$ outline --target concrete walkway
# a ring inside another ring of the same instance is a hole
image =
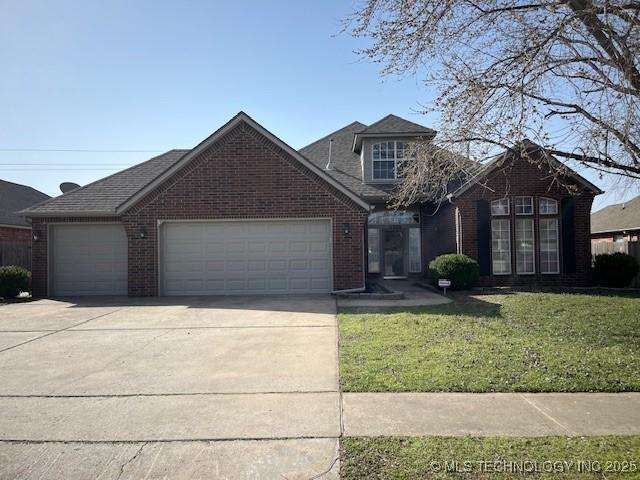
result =
[[[380,283],[387,289],[398,292],[404,292],[406,298],[395,300],[371,299],[354,297],[348,298],[338,298],[337,302],[339,307],[407,307],[428,306],[446,304],[452,302],[449,298],[438,294],[430,290],[417,286],[413,280],[386,280]]]
[[[640,393],[622,393],[618,394],[598,393],[551,393],[527,394],[509,393],[487,394],[461,393],[344,393],[342,399],[344,436],[426,436],[430,435],[447,436],[485,436],[608,435],[623,435],[640,434]]]

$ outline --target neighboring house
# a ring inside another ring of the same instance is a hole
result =
[[[50,198],[49,196],[30,187],[0,180],[0,266],[7,265],[17,265],[31,269],[31,225],[22,214],[16,213],[22,210]]]
[[[566,182],[576,186],[579,193],[573,197],[536,166],[511,155],[500,156],[476,176],[454,190],[438,209],[429,204],[394,212],[386,206],[397,180],[397,163],[403,160],[405,144],[416,139],[432,139],[435,131],[391,115],[369,126],[354,122],[297,152],[242,112],[193,149],[169,151],[146,162],[63,195],[24,212],[33,220],[33,295],[128,294],[134,296],[254,293],[312,293],[363,289],[366,277],[402,277],[425,274],[428,261],[440,253],[460,251],[480,260],[483,285],[589,283],[589,216],[592,200],[601,191],[573,172],[567,172]]]
[[[591,236],[594,243],[603,243],[610,242],[621,243],[638,241],[640,234],[640,195],[627,202],[607,206],[591,215]]]

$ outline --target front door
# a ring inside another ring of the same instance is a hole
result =
[[[404,244],[404,233],[402,229],[383,229],[383,236],[384,270],[384,277],[389,278],[406,277],[407,275],[405,267]]]

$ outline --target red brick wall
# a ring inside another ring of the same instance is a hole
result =
[[[0,226],[0,241],[21,242],[31,242],[31,228],[15,228],[8,226]]]
[[[31,270],[31,229],[18,227],[0,225],[0,266],[15,265]]]
[[[333,268],[335,289],[360,288],[363,284],[363,237],[367,212],[346,196],[317,176],[267,139],[246,124],[242,123],[218,142],[202,153],[173,177],[153,191],[121,217],[128,239],[129,295],[134,296],[158,296],[158,221],[166,219],[239,219],[302,218],[331,218],[333,222]],[[47,295],[47,223],[63,221],[102,221],[115,219],[57,219],[34,219],[34,229],[39,235],[39,240],[33,244],[34,266],[34,296]],[[349,224],[351,232],[347,237],[343,233],[343,224]],[[147,232],[145,238],[139,237],[141,227]]]
[[[133,296],[152,296],[158,294],[158,250],[157,227],[159,219],[227,219],[312,218],[327,217],[333,220],[333,255],[334,289],[360,288],[363,284],[363,234],[368,212],[311,172],[245,123],[242,123],[218,142],[202,153],[172,178],[152,192],[122,217],[129,240],[129,294]],[[349,224],[351,232],[347,237],[342,233],[343,224]],[[143,226],[147,233],[146,238],[140,239],[138,233]]]
[[[476,201],[482,199],[490,201],[508,196],[512,198],[516,196],[534,196],[536,261],[536,275],[489,275],[481,277],[480,284],[488,286],[545,285],[589,285],[591,280],[590,213],[594,195],[586,190],[575,196],[575,245],[576,273],[565,273],[562,266],[563,252],[561,219],[559,214],[560,266],[560,274],[554,275],[540,274],[538,251],[538,197],[556,198],[560,211],[560,199],[569,196],[565,187],[551,181],[547,172],[523,159],[519,159],[493,173],[485,186],[475,186],[460,196],[455,202],[460,210],[462,221],[463,252],[473,258],[477,259],[478,253],[477,224]],[[513,215],[511,229],[512,247],[512,271],[515,271],[515,243]],[[513,204],[511,204],[511,213],[513,214]]]
[[[245,123],[242,123],[218,142],[202,153],[172,178],[152,192],[122,217],[129,240],[129,294],[133,296],[152,296],[158,294],[158,221],[166,219],[225,219],[311,218],[328,217],[333,220],[333,268],[335,289],[360,288],[363,283],[363,237],[367,214],[360,206],[321,179]],[[346,237],[342,232],[343,224],[350,224],[351,234]],[[141,227],[148,233],[145,239],[138,236]]]
[[[448,253],[456,253],[456,245],[455,206],[451,204],[447,201],[439,206],[428,205],[423,208],[421,216],[422,252],[423,273],[428,274],[428,265],[431,260],[440,255]]]

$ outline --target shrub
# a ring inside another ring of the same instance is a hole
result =
[[[479,270],[478,263],[474,260],[463,254],[447,254],[436,257],[429,265],[429,270],[430,276],[434,284],[438,285],[438,280],[443,278],[451,281],[451,288],[459,290],[469,289],[476,285],[479,277]]]
[[[10,299],[14,298],[22,292],[30,290],[30,281],[31,275],[29,271],[19,266],[4,266],[0,268],[0,296],[6,299]]]
[[[633,279],[638,273],[640,267],[634,257],[626,253],[617,252],[610,254],[601,254],[596,256],[594,262],[594,278],[597,284],[603,286],[620,288],[628,286]]]

